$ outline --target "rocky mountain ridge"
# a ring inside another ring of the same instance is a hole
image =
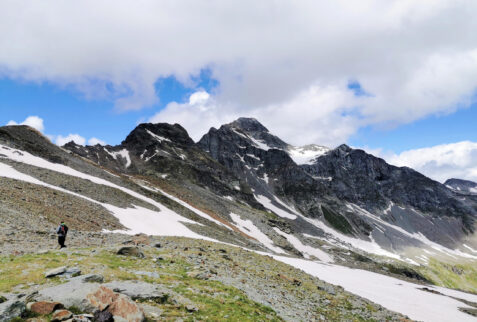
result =
[[[59,148],[39,133],[25,126],[11,126],[0,128],[0,187],[2,194],[0,201],[0,233],[1,253],[22,255],[35,249],[38,241],[51,246],[54,242],[51,228],[61,219],[65,219],[73,226],[71,244],[76,248],[108,244],[109,239],[116,247],[125,234],[145,234],[153,236],[179,236],[231,245],[263,254],[350,289],[390,309],[422,319],[428,315],[423,311],[413,312],[408,305],[397,306],[380,295],[386,293],[402,296],[394,278],[407,281],[406,297],[423,296],[416,283],[446,283],[430,268],[436,265],[446,270],[446,280],[460,281],[455,287],[472,291],[477,288],[472,277],[477,245],[472,230],[475,214],[475,201],[429,179],[410,169],[392,167],[382,160],[344,145],[332,150],[316,146],[303,148],[317,154],[306,162],[297,162],[292,152],[297,149],[272,134],[256,120],[244,118],[211,130],[196,144],[179,124],[141,124],[118,146],[81,146],[71,143]],[[354,285],[372,272],[376,272],[366,278],[379,279],[385,277],[386,290],[370,294],[364,284]],[[256,285],[244,288],[249,296],[256,294]],[[269,299],[273,308],[286,315],[279,307],[276,299]],[[453,302],[444,307],[457,310],[459,304]],[[347,267],[367,269],[353,270]]]

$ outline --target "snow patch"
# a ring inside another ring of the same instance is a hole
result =
[[[289,147],[287,151],[289,155],[294,161],[297,165],[306,164],[313,164],[316,158],[325,154],[331,150],[330,148],[322,146],[314,145],[308,145],[310,146],[296,147]]]
[[[215,219],[209,215],[198,209],[192,206],[186,202],[178,198],[167,193],[161,189],[156,187],[152,188],[146,186],[142,186],[145,188],[152,191],[159,192],[164,195],[168,198],[178,203],[184,207],[190,210],[201,217],[213,222],[220,226],[224,227],[230,230],[232,230],[230,227],[219,221]]]
[[[238,229],[239,229],[246,234],[253,237],[269,249],[277,253],[286,253],[282,249],[274,245],[272,240],[255,226],[251,220],[244,220],[238,215],[231,213],[230,215],[232,219],[235,223]]]
[[[126,164],[125,167],[127,168],[131,165],[131,161],[129,153],[130,152],[126,149],[124,149],[120,151],[116,152],[111,152],[105,148],[103,148],[104,150],[116,160],[119,155],[122,159],[126,160]]]
[[[162,143],[164,141],[168,142],[172,142],[171,140],[162,136],[158,135],[154,133],[149,130],[146,130],[148,134],[149,134],[159,142]]]
[[[326,263],[333,262],[333,258],[325,252],[317,248],[311,246],[305,245],[296,237],[292,235],[283,232],[279,229],[275,227],[274,230],[279,234],[287,239],[289,243],[293,245],[293,247],[304,254],[305,258],[309,259],[311,255]]]
[[[266,197],[262,195],[254,195],[258,202],[260,203],[266,208],[272,211],[279,216],[282,217],[294,220],[295,219],[297,218],[297,215],[293,214],[293,210],[292,212],[289,207],[287,206],[282,202],[277,198],[275,198],[275,201],[286,207],[287,209],[291,211],[291,212],[288,212],[281,209],[272,204],[272,201]]]

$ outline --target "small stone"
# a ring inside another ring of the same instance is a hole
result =
[[[3,297],[5,296],[0,296],[0,303],[3,303],[7,301],[7,298]]]
[[[58,310],[54,312],[52,316],[52,322],[58,322],[65,321],[69,319],[73,316],[72,312],[71,312],[67,310]]]
[[[195,306],[193,305],[186,305],[185,307],[188,312],[196,312],[200,310]]]
[[[93,320],[97,322],[114,322],[114,320],[113,316],[110,312],[106,311],[96,311],[94,314],[94,318]]]
[[[163,246],[159,243],[155,243],[154,246],[155,247],[157,248],[161,248]]]
[[[89,322],[94,319],[94,315],[80,314],[82,315],[73,315],[72,319],[70,319],[74,322]]]
[[[68,268],[64,273],[64,274],[67,278],[76,277],[81,275],[81,270],[79,268],[75,267],[71,268]]]
[[[104,277],[102,275],[98,274],[90,274],[92,275],[85,276],[83,279],[84,282],[97,283],[103,283],[104,281]]]
[[[63,267],[59,267],[46,272],[45,273],[45,277],[48,278],[63,274],[64,273],[66,272],[67,268],[66,266],[61,266]]]
[[[143,258],[145,257],[144,253],[141,252],[138,247],[123,247],[119,249],[117,253],[119,255],[130,256],[134,256],[139,258]]]
[[[46,315],[51,313],[64,307],[62,303],[56,302],[41,301],[41,302],[28,303],[27,308],[29,311],[42,315]]]

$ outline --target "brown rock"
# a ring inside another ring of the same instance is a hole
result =
[[[100,286],[98,290],[94,293],[90,294],[87,295],[87,299],[90,303],[93,306],[97,308],[101,311],[105,309],[110,305],[118,298],[119,294],[114,292],[110,289],[106,287],[102,286]]]
[[[144,314],[141,308],[133,301],[125,295],[116,293],[110,289],[104,286],[100,286],[98,290],[94,293],[87,295],[87,299],[91,305],[95,307],[101,311],[105,310],[111,313],[113,316],[122,318],[130,322],[141,322],[145,320]]]
[[[56,311],[55,311],[52,317],[52,322],[59,322],[64,321],[69,319],[73,316],[72,312],[71,312],[67,310],[58,310]]]
[[[133,301],[128,297],[124,295],[120,295],[111,305],[107,310],[112,313],[114,317],[121,317],[130,322],[141,322],[145,320],[144,314],[141,308]]]
[[[57,302],[53,302],[41,301],[40,302],[36,302],[30,305],[29,306],[29,310],[32,312],[42,315],[50,314],[56,310],[61,309],[64,307],[61,303]]]

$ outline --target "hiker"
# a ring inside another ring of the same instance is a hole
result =
[[[56,231],[56,232],[58,236],[58,242],[60,246],[60,249],[66,247],[65,245],[65,241],[68,230],[68,228],[65,224],[64,222],[61,222]]]

